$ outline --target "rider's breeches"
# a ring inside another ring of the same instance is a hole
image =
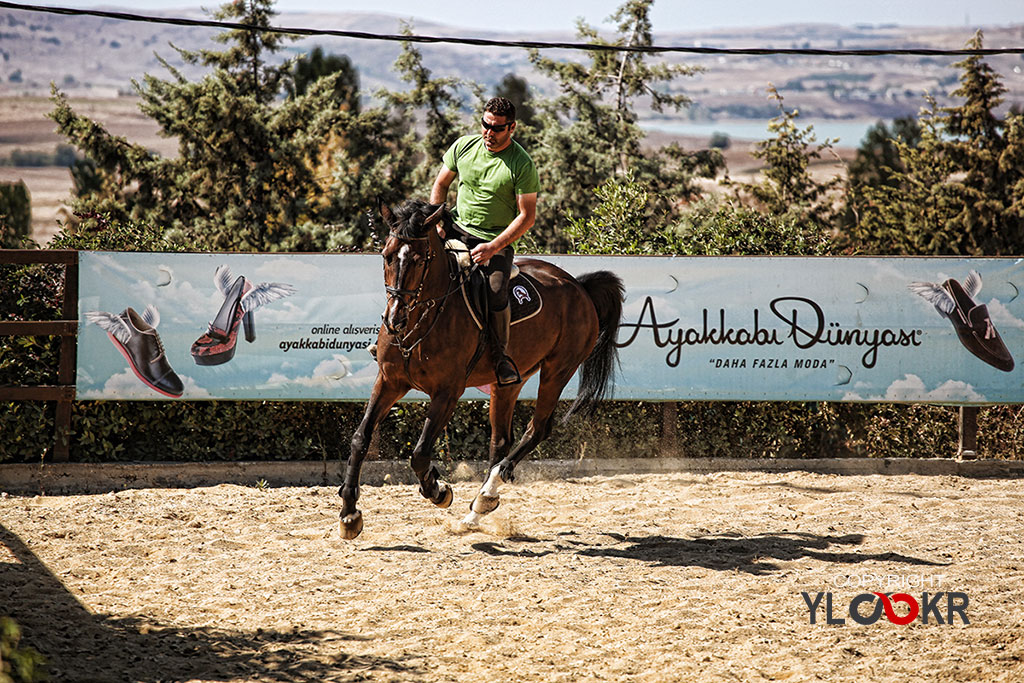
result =
[[[491,311],[501,311],[508,305],[509,297],[509,280],[514,257],[514,250],[512,246],[508,246],[495,254],[486,265],[482,264],[479,267],[488,284],[488,306]],[[467,247],[471,250],[477,245],[487,241],[469,235],[466,239]]]

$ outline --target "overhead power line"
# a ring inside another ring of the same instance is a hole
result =
[[[915,56],[983,56],[1009,54],[1024,54],[1024,47],[969,49],[892,48],[888,49],[750,48],[722,48],[691,46],[629,46],[592,43],[496,40],[478,38],[392,34],[297,27],[260,27],[242,23],[199,19],[142,15],[124,12],[42,6],[0,1],[1,8],[74,16],[88,16],[126,21],[234,30],[242,30],[305,36],[330,36],[366,40],[419,43],[430,43],[495,47],[648,53],[682,53],[708,55],[745,55],[749,56],[786,55],[835,56],[841,57],[902,55]]]

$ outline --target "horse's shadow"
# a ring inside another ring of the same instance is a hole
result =
[[[658,535],[639,537],[626,537],[615,534],[604,534],[616,542],[607,544],[593,544],[564,537],[561,542],[573,546],[579,555],[591,557],[608,557],[630,559],[658,566],[685,566],[702,567],[715,570],[733,570],[754,574],[764,574],[780,570],[779,562],[788,562],[803,558],[811,558],[830,563],[849,564],[878,561],[893,562],[917,566],[947,566],[946,564],[890,552],[882,553],[864,553],[849,549],[864,542],[864,536],[860,534],[834,535],[821,535],[797,532],[783,532],[744,536],[728,534],[718,534],[689,539]]]
[[[318,648],[325,639],[351,643],[364,637],[332,631],[258,629],[254,632],[235,631],[228,625],[215,628],[188,628],[168,626],[144,617],[122,619],[90,613],[16,534],[0,525],[0,553],[5,549],[15,561],[0,561],[0,616],[10,616],[22,627],[22,646],[31,646],[46,657],[51,680],[130,681],[141,683],[192,680],[227,681],[241,678],[288,683],[335,680],[340,676],[357,676],[377,672],[388,677],[411,678],[423,671],[396,658],[367,657],[337,652],[325,660],[301,654]]]

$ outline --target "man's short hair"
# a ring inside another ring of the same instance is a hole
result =
[[[487,102],[484,108],[484,112],[489,112],[496,116],[504,117],[508,121],[515,121],[516,117],[516,110],[514,104],[506,98],[502,97],[494,97]]]

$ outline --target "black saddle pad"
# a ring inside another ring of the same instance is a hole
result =
[[[537,315],[541,310],[543,303],[536,280],[521,270],[520,273],[510,281],[509,292],[512,325]],[[478,328],[482,328],[481,320],[485,317],[481,311],[485,310],[486,285],[481,271],[474,271],[469,281],[462,291],[465,302]]]

